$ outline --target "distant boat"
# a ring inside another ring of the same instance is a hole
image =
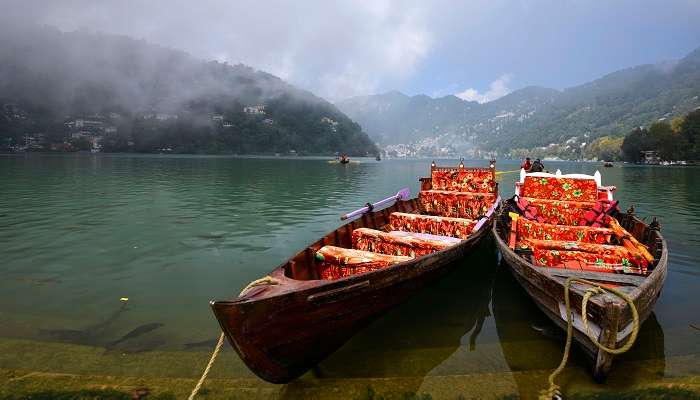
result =
[[[381,156],[378,154],[375,159],[377,160],[375,161],[381,161]]]
[[[614,165],[612,161],[605,161],[604,163],[604,167],[613,167]]]

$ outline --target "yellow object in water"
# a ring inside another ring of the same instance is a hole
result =
[[[516,169],[518,170],[501,171],[495,171],[496,175],[500,175],[505,174],[515,173],[520,171],[520,169]]]
[[[127,297],[121,297],[120,300],[122,302],[126,302],[130,299]]]

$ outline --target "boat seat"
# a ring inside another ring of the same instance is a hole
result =
[[[645,274],[647,265],[646,261],[641,254],[632,251],[622,246],[555,240],[521,239],[515,247],[519,250],[532,250],[535,265],[558,268],[575,269],[603,272],[639,274]]]
[[[494,170],[490,168],[457,168],[433,167],[431,174],[431,182],[433,190],[469,192],[486,193],[496,194],[496,187]]]
[[[422,239],[433,240],[444,241],[455,244],[460,242],[463,240],[461,239],[449,236],[439,235],[424,233],[411,232],[401,231],[388,231],[393,236],[406,237],[410,237]]]
[[[436,252],[460,242],[460,240],[454,238],[435,236],[429,238],[416,236],[406,232],[389,233],[383,231],[366,228],[357,228],[352,233],[352,241],[354,249],[369,251],[377,253],[404,256],[416,257]]]
[[[610,243],[613,232],[611,228],[583,226],[572,226],[548,224],[530,220],[523,218],[519,218],[516,223],[516,227],[517,237],[525,239],[552,240],[574,241],[579,242],[605,244]]]
[[[390,214],[389,223],[391,229],[395,231],[401,231],[453,237],[461,239],[467,239],[478,221],[469,219],[435,216],[429,215],[394,212]]]
[[[531,176],[525,176],[520,192],[520,196],[525,197],[543,199],[573,201],[594,202],[599,199],[599,194],[597,182],[593,179],[559,178]]]
[[[438,190],[424,190],[419,193],[419,199],[421,208],[429,214],[448,217],[474,219],[478,219],[487,213],[488,209],[492,206],[497,196],[493,193],[479,193]]]
[[[531,212],[535,214],[535,219],[539,222],[548,224],[561,225],[577,226],[582,219],[585,219],[585,213],[593,209],[597,203],[593,202],[571,201],[565,201],[536,198],[522,197],[518,200],[520,205],[525,205],[530,208]]]
[[[333,280],[362,273],[373,271],[395,264],[413,259],[407,256],[397,256],[382,254],[355,249],[350,249],[333,246],[324,246],[317,251],[315,255],[316,259],[319,264],[318,269],[320,279]]]

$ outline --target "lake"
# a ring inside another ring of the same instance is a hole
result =
[[[360,164],[334,165],[321,158],[247,158],[243,157],[105,154],[36,154],[0,155],[0,372],[19,377],[0,381],[5,390],[29,390],[22,373],[43,372],[46,387],[80,387],[107,382],[133,382],[183,395],[202,371],[220,329],[207,304],[210,299],[234,298],[249,281],[261,277],[309,243],[341,224],[340,215],[409,187],[414,195],[418,192],[418,177],[429,175],[430,160],[360,160]],[[490,239],[452,273],[367,327],[317,368],[289,385],[268,385],[249,372],[228,344],[211,373],[210,394],[243,398],[374,398],[487,398],[530,397],[546,385],[546,377],[560,360],[564,336],[523,293],[504,268]],[[606,386],[595,385],[589,375],[586,363],[576,352],[561,380],[567,392],[632,389],[644,384],[684,382],[700,375],[700,283],[700,168],[617,165],[603,169],[601,163],[545,162],[546,168],[567,173],[603,173],[603,185],[617,185],[622,210],[634,205],[638,216],[657,216],[670,249],[669,272],[664,291],[632,351],[618,360]],[[516,174],[504,174],[500,180],[501,196],[511,197]],[[518,161],[498,161],[497,170],[517,170]],[[487,161],[465,161],[466,166],[487,166]],[[456,165],[458,160],[439,160],[439,165]],[[68,384],[61,373],[77,377]]]

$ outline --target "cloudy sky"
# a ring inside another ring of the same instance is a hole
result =
[[[469,100],[488,101],[528,85],[540,85],[559,89],[586,82],[616,70],[640,64],[680,58],[700,45],[700,0],[479,0],[447,1],[380,0],[358,1],[312,0],[292,1],[272,0],[0,0],[0,11],[11,18],[56,26],[64,30],[87,29],[127,35],[191,53],[197,57],[246,64],[272,73],[331,100],[392,90],[435,96],[454,94]]]

